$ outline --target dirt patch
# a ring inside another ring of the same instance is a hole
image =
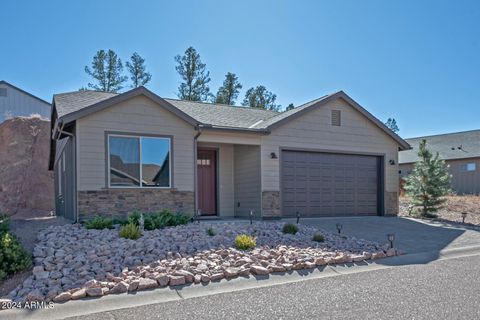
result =
[[[54,192],[53,173],[48,171],[50,122],[37,117],[17,117],[4,121],[0,126],[0,212],[12,215],[22,208],[49,210],[54,208]]]
[[[445,220],[455,222],[462,222],[462,217],[461,213],[466,211],[467,215],[464,223],[480,226],[480,196],[472,195],[465,195],[463,196],[448,196],[447,199],[446,206],[437,213],[439,220]],[[409,197],[400,197],[400,209],[399,216],[409,216],[408,211]]]

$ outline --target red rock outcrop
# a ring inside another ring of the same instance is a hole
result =
[[[25,208],[45,210],[50,210],[54,208],[54,183],[53,172],[48,171],[49,141],[50,122],[36,117],[16,117],[0,123],[0,212],[10,215],[15,214],[17,210]]]

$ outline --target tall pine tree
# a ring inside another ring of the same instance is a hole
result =
[[[242,85],[239,83],[238,78],[235,74],[228,72],[225,77],[225,79],[222,86],[219,88],[214,101],[216,103],[231,105],[234,105],[237,98],[240,90],[242,89]]]
[[[387,122],[385,124],[389,129],[396,133],[399,131],[399,128],[395,119],[393,118],[388,118]]]
[[[122,75],[123,67],[121,60],[113,50],[109,49],[107,52],[104,50],[98,50],[93,59],[91,65],[91,69],[87,66],[85,66],[85,72],[95,79],[97,83],[88,83],[88,87],[95,89],[93,90],[108,92],[119,92],[123,87],[123,83],[127,80],[126,76]]]
[[[254,88],[253,87],[247,90],[245,97],[241,105],[248,106],[255,108],[276,111],[280,109],[281,105],[276,105],[276,95],[266,89],[265,86],[260,85]]]
[[[422,217],[430,217],[435,216],[435,212],[442,207],[443,203],[446,201],[444,197],[450,192],[450,186],[451,176],[448,171],[448,167],[443,159],[440,158],[438,152],[434,157],[430,150],[426,147],[426,140],[422,140],[419,145],[419,150],[418,154],[419,160],[415,163],[413,171],[406,178],[405,188],[406,194],[411,198],[411,204]]]
[[[131,55],[130,61],[126,61],[126,66],[128,71],[130,75],[130,80],[132,81],[131,88],[135,88],[146,85],[150,81],[152,77],[150,73],[146,71],[145,60],[136,52]]]
[[[176,70],[183,80],[178,89],[178,97],[183,100],[198,101],[208,101],[212,96],[208,84],[210,81],[209,73],[206,69],[206,65],[201,60],[200,56],[193,47],[189,47],[185,52],[183,56],[178,55],[174,58],[177,63]]]

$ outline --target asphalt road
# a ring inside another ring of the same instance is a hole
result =
[[[71,319],[91,320],[96,319],[142,319],[311,319],[480,319],[480,255],[467,257],[437,261],[424,265],[412,265],[345,275],[328,278],[307,280],[299,282],[176,301],[156,304],[89,315]]]

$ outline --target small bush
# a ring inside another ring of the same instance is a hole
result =
[[[207,235],[211,236],[215,236],[216,235],[216,231],[211,227],[206,230]]]
[[[2,280],[11,274],[28,269],[32,264],[31,255],[23,248],[18,240],[9,230],[9,222],[7,216],[0,216],[0,280]]]
[[[157,213],[143,213],[144,221],[144,226],[145,230],[150,230],[159,229],[171,226],[175,226],[187,224],[191,221],[191,216],[186,214],[180,213],[175,214],[168,210],[164,210]],[[142,213],[138,211],[135,211],[130,214],[128,218],[128,222],[139,226],[140,216],[141,218]]]
[[[242,235],[238,235],[235,240],[235,247],[240,250],[248,250],[254,248],[256,245],[256,241],[254,237],[244,234],[240,234]]]
[[[95,216],[94,219],[86,221],[84,223],[85,228],[90,229],[99,229],[97,230],[106,229],[113,229],[113,219],[106,218],[99,216]]]
[[[125,238],[133,240],[136,240],[142,236],[139,226],[136,225],[132,223],[129,223],[125,225],[120,227],[119,236]]]
[[[293,234],[293,235],[297,233],[298,231],[298,226],[294,224],[290,223],[287,223],[283,226],[282,231],[285,234]]]
[[[319,242],[323,242],[325,241],[325,237],[321,234],[320,233],[316,233],[312,238],[312,241]]]

